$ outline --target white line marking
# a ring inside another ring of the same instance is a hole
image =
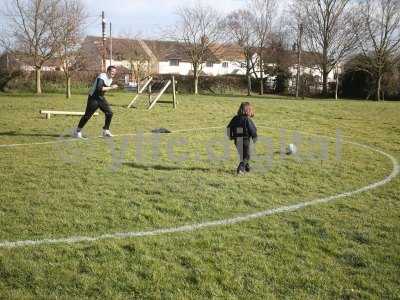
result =
[[[187,225],[177,227],[165,228],[147,231],[125,232],[106,234],[91,237],[89,236],[74,236],[65,238],[53,239],[28,240],[14,241],[0,241],[0,248],[11,248],[65,243],[69,244],[81,242],[92,242],[109,239],[120,239],[137,237],[152,236],[171,233],[188,232],[205,228],[235,224],[242,222],[275,214],[293,211],[310,206],[330,202],[337,199],[347,197],[383,186],[395,178],[400,172],[400,167],[398,161],[391,155],[383,151],[374,148],[370,146],[354,142],[346,141],[342,142],[371,150],[389,158],[393,165],[393,169],[391,173],[382,180],[371,184],[353,191],[346,192],[335,195],[317,199],[292,205],[279,207],[237,217]],[[176,132],[192,131],[222,128],[224,127],[214,127],[210,128],[200,128],[192,130],[181,130]],[[315,134],[302,132],[308,135],[317,135]],[[258,126],[261,128],[270,128],[272,127]],[[332,137],[324,136],[328,138],[333,139]]]

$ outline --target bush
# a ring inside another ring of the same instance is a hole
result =
[[[283,70],[279,69],[276,76],[275,92],[279,94],[282,94],[287,95],[289,91],[289,80],[291,77],[291,76],[288,70]]]
[[[16,78],[20,77],[22,74],[22,72],[20,71],[0,71],[0,91],[4,91],[3,92],[8,90],[8,86],[10,82]]]
[[[366,66],[364,62],[365,58],[361,55],[356,55],[349,60],[344,66],[344,72],[341,79],[341,83],[343,88],[343,96],[349,98],[355,98],[376,99],[377,85],[376,79],[370,73],[362,69]],[[400,77],[400,69],[399,65],[395,63],[385,65],[384,74],[381,84],[382,99],[386,99],[395,100],[400,98],[400,88],[398,84]]]
[[[13,90],[34,92],[36,88],[35,72],[26,72],[18,71],[10,78],[5,75],[0,74],[0,90]],[[44,92],[50,93],[54,92],[59,93],[64,93],[66,88],[66,81],[64,73],[61,71],[41,71],[41,78],[42,88]],[[73,72],[71,78],[71,87],[73,91],[80,93],[86,93],[91,84],[98,74],[94,72],[84,71]]]

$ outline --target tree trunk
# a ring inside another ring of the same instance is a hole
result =
[[[323,69],[323,92],[322,92],[324,97],[326,97],[328,94],[327,84],[328,80],[327,81],[328,77],[328,71],[327,73],[325,66]]]
[[[68,75],[67,74],[66,81],[66,98],[69,99],[71,98],[71,77]]]
[[[247,96],[251,96],[251,84],[250,67],[250,63],[248,58],[247,60],[246,69],[247,85]]]
[[[194,82],[194,94],[197,95],[198,93],[198,75],[195,75]]]
[[[194,74],[194,94],[197,95],[198,93],[198,68],[197,64],[194,64],[193,68]]]
[[[366,100],[369,100],[372,94],[373,93],[371,89],[370,90],[369,88],[368,93],[366,97]]]
[[[251,96],[251,89],[252,91],[251,86],[251,79],[250,72],[247,76],[247,96]]]
[[[339,82],[339,75],[337,70],[336,73],[336,79],[335,94],[335,100],[338,100],[338,96]]]
[[[260,55],[260,95],[263,95],[264,91],[263,87],[263,83],[264,73],[263,67],[262,52]]]
[[[296,81],[296,85],[295,98],[297,99],[299,97],[300,83],[300,64],[298,64],[297,68]]]
[[[382,76],[380,75],[378,76],[377,85],[377,92],[376,96],[377,96],[376,100],[379,101],[380,101],[381,89],[381,84]]]
[[[41,83],[41,68],[36,67],[35,73],[36,75],[36,94],[42,94]]]

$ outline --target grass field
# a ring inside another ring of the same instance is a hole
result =
[[[212,226],[198,230],[128,238],[108,238],[89,242],[44,244],[9,247],[4,243],[30,240],[61,239],[80,236],[95,238],[107,234],[161,230],[237,217],[356,190],[382,180],[392,172],[392,162],[382,154],[347,142],[358,142],[381,150],[400,160],[400,102],[383,102],[310,100],[300,101],[286,99],[180,95],[178,108],[174,111],[170,105],[160,103],[151,111],[146,111],[144,103],[137,109],[125,109],[132,96],[116,92],[108,97],[114,112],[111,131],[118,136],[110,140],[98,138],[104,119],[102,114],[91,119],[83,132],[90,138],[83,141],[69,139],[69,135],[79,118],[56,116],[48,120],[39,115],[39,109],[82,111],[87,103],[83,95],[67,101],[63,95],[0,94],[0,105],[0,298],[71,298],[230,299],[260,299],[283,298],[308,299],[400,299],[400,177],[378,188],[326,203],[228,225]],[[235,175],[237,160],[233,145],[224,139],[224,128],[243,100],[251,100],[256,110],[255,120],[261,137],[256,146],[252,172],[240,177]],[[292,142],[296,131],[302,138],[299,156],[285,156],[280,153],[282,143]],[[173,133],[153,135],[150,130],[162,127]],[[304,134],[311,133],[335,138],[338,131],[344,141]],[[17,144],[11,148],[1,145]]]

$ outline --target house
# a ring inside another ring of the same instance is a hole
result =
[[[110,39],[106,39],[104,49],[102,37],[87,36],[81,46],[79,60],[80,68],[89,71],[98,72],[111,64],[117,67],[126,85],[135,85],[138,78],[143,78],[149,75],[163,74],[193,75],[193,69],[190,58],[184,44],[173,41],[147,40],[120,38],[112,38],[112,56],[110,60]],[[206,76],[229,75],[246,75],[246,69],[245,58],[242,50],[238,45],[230,44],[228,45],[214,45],[208,50],[207,57],[201,68],[201,74]],[[263,51],[264,61],[264,75],[266,87],[273,89],[277,79],[276,72],[277,65],[289,70],[289,88],[295,86],[297,70],[297,52],[278,48],[268,48]],[[25,71],[34,71],[32,60],[23,55],[13,55],[6,53],[0,57],[0,68],[18,68]],[[313,82],[318,83],[322,81],[322,76],[317,64],[318,55],[308,52],[302,52],[301,74],[306,74],[313,78]],[[62,70],[60,61],[56,59],[50,59],[42,67],[42,71],[51,71]],[[257,52],[253,49],[252,61],[255,67],[252,77],[255,77],[254,72],[258,73]],[[335,78],[333,71],[328,75],[328,82],[333,82]],[[103,53],[106,59],[104,63],[102,59]]]
[[[30,72],[35,71],[35,67],[33,61],[33,59],[23,54],[4,52],[0,57],[0,71],[9,71],[22,70],[20,71]],[[45,61],[40,70],[46,72],[49,71],[57,71],[62,70],[62,65],[59,59],[53,58]]]
[[[288,83],[289,89],[296,87],[296,79],[298,67],[298,52],[279,48],[268,48],[263,51],[264,71],[264,79],[266,88],[273,89],[276,82],[277,76],[275,75],[278,67],[282,70],[287,70],[289,74]],[[318,53],[303,51],[301,55],[300,75],[307,75],[314,85],[314,89],[318,90],[322,90],[322,73],[318,63],[320,56]],[[259,78],[259,70],[258,55],[255,49],[253,49],[252,61],[255,66],[254,70]],[[336,78],[334,69],[328,75],[328,84],[335,82]],[[341,68],[338,69],[339,73],[341,72]]]
[[[110,60],[110,44],[108,38],[105,44],[106,62],[106,66],[111,64],[120,68],[124,68],[131,71],[130,73],[138,73],[139,66],[149,74],[168,74],[193,75],[193,69],[190,58],[185,50],[184,44],[172,41],[123,39],[121,38],[113,38],[112,43],[112,50],[113,56]],[[230,45],[229,47],[225,46],[218,47],[215,51],[211,51],[207,56],[207,60],[202,66],[201,74],[212,76],[230,74],[245,74],[244,57],[239,46]],[[86,65],[88,70],[100,70],[102,66],[102,60],[103,50],[101,37],[88,36],[84,41],[82,45],[83,52],[87,53],[86,58]]]

